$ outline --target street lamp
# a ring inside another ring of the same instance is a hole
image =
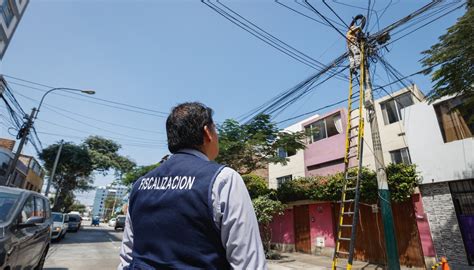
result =
[[[91,95],[96,93],[92,90],[84,90],[72,88],[58,87],[60,88],[53,88],[49,90],[43,95],[39,104],[38,109],[34,108],[28,117],[26,124],[20,129],[19,134],[21,140],[19,144],[16,152],[14,158],[10,164],[6,174],[7,178],[5,185],[8,186],[11,184],[13,176],[13,172],[15,168],[22,150],[34,121],[36,119],[45,97],[50,93],[54,91],[66,91],[79,92]],[[59,150],[56,158],[54,167],[55,169],[59,156],[60,152]],[[52,177],[50,177],[47,188],[48,192],[51,182]],[[51,176],[54,177],[54,169]]]

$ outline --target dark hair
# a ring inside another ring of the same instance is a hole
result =
[[[171,153],[176,153],[179,149],[188,148],[196,149],[203,144],[204,134],[204,126],[210,126],[214,125],[212,117],[213,112],[212,109],[199,102],[189,102],[180,104],[173,108],[167,119],[166,124],[168,148]]]

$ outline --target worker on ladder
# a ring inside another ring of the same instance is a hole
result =
[[[357,74],[357,70],[360,68],[361,54],[361,48],[360,44],[362,37],[362,29],[365,25],[365,18],[361,15],[357,15],[351,23],[346,35],[347,42],[349,54],[350,70],[353,74]],[[357,23],[360,19],[360,23],[358,25]]]

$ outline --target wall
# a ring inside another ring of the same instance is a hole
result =
[[[286,165],[278,164],[274,164],[270,163],[268,166],[268,170],[269,188],[277,189],[277,178],[284,176],[291,175],[293,179],[300,177],[304,177],[305,175],[304,154],[304,150],[300,150],[294,155],[290,157]],[[314,115],[304,120],[290,126],[284,129],[284,131],[291,132],[296,132],[303,131],[303,123],[319,117],[319,115]]]
[[[0,44],[0,59],[2,59],[5,52],[9,44],[10,40],[11,40],[21,18],[22,17],[29,2],[29,0],[22,0],[20,5],[20,0],[14,0],[10,2],[14,16],[8,27],[2,16],[0,16],[0,37],[1,35]]]
[[[462,265],[466,265],[468,264],[463,242],[454,207],[448,183],[444,182],[443,183],[439,183],[423,185],[420,186],[424,208],[427,215],[433,238],[434,246],[436,253],[440,256],[444,255],[448,258],[449,262]]]
[[[295,249],[294,224],[293,209],[285,209],[284,215],[275,217],[271,224],[272,234],[272,243],[276,244],[279,250],[288,251],[294,251]]]
[[[310,223],[310,231],[312,247],[312,252],[319,255],[327,255],[331,256],[335,246],[334,228],[335,228],[333,213],[334,210],[329,202],[322,203],[318,203],[309,205]],[[316,247],[316,241],[318,237],[323,237],[325,242],[323,248]]]
[[[417,169],[421,172],[422,183],[428,184],[429,183],[456,180],[474,178],[474,138],[472,138],[444,143],[441,132],[433,106],[425,103],[420,103],[409,107],[404,110],[405,118],[404,125],[406,129],[407,139],[413,163],[417,164]]]
[[[421,194],[417,193],[412,196],[413,204],[416,217],[417,226],[419,231],[420,239],[423,250],[424,257],[435,257],[435,253],[433,241],[431,235],[428,219],[428,215],[426,214],[424,210],[422,201]]]
[[[396,150],[407,147],[407,140],[405,133],[405,128],[403,124],[403,120],[386,125],[384,123],[382,111],[380,103],[382,103],[392,98],[411,91],[416,95],[411,96],[414,103],[413,105],[408,107],[409,108],[414,106],[424,99],[424,96],[415,84],[411,89],[404,88],[395,92],[389,96],[388,95],[375,100],[375,109],[377,117],[377,122],[379,127],[380,137],[382,145],[384,164],[388,165],[391,161],[390,151]],[[366,116],[366,111],[364,110],[365,123],[364,130],[365,135],[364,138],[366,144],[364,144],[363,161],[363,165],[372,169],[375,170],[375,158],[372,150],[373,148],[370,125]],[[406,113],[402,111],[402,119],[406,119]],[[410,153],[411,155],[411,148],[409,148]]]
[[[341,114],[343,132],[339,134],[308,144],[306,149],[304,151],[304,159],[306,174],[307,176],[316,175],[325,175],[332,174],[338,171],[342,171],[344,167],[343,161],[340,161],[339,164],[330,163],[336,160],[340,160],[344,157],[345,145],[345,130],[347,115],[347,111],[344,109],[338,109],[315,119],[303,123],[304,127],[318,120],[323,119],[338,112]],[[329,166],[324,166],[324,163],[329,163]]]

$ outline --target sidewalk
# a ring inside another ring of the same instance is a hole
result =
[[[332,258],[327,257],[323,256],[318,256],[299,253],[282,253],[283,258],[280,260],[267,260],[269,270],[301,270],[305,269],[310,270],[324,270],[331,269],[332,262]],[[352,269],[357,270],[364,270],[383,269],[382,267],[375,265],[369,264],[365,262],[361,262],[355,261]],[[344,266],[344,261],[340,260],[341,264],[338,265]]]

